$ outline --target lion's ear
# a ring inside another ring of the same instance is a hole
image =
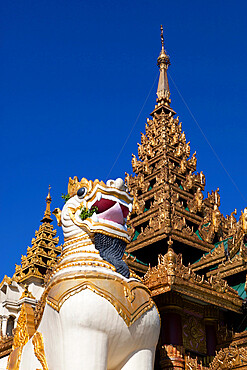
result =
[[[61,210],[59,208],[55,208],[53,212],[52,212],[55,216],[57,220],[58,226],[61,226],[62,225],[61,220]]]

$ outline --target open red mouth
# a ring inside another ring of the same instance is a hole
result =
[[[100,201],[96,201],[93,205],[93,206],[98,208],[97,212],[96,212],[99,219],[109,220],[110,221],[123,225],[125,224],[125,219],[127,216],[129,212],[129,210],[127,206],[111,200],[102,198]]]

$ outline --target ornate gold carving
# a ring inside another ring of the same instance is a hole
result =
[[[185,348],[195,352],[206,353],[206,339],[205,328],[203,320],[201,318],[190,315],[186,315],[184,318],[183,329],[183,343]]]
[[[229,346],[228,348],[221,349],[216,355],[214,359],[210,365],[210,369],[213,370],[240,369],[246,369],[247,367],[247,348],[245,347],[238,348],[238,347]]]
[[[217,263],[222,262],[225,258],[225,251],[223,242],[220,243],[220,244],[211,251],[208,253],[203,255],[200,260],[193,264],[191,267],[193,270],[194,271],[200,270],[200,268],[204,267],[208,267]]]
[[[47,203],[43,219],[41,221],[42,223],[37,231],[35,231],[35,238],[32,239],[32,247],[27,247],[27,255],[21,256],[21,266],[16,265],[15,273],[13,277],[16,281],[21,282],[25,282],[28,278],[33,277],[37,277],[43,280],[43,275],[44,267],[49,268],[56,263],[57,256],[61,251],[61,246],[57,247],[59,239],[60,238],[56,237],[55,238],[56,232],[51,224],[52,220],[50,217],[50,202],[51,204],[50,190],[45,202]],[[46,258],[48,254],[52,258],[52,262]]]
[[[164,369],[171,369],[169,368],[176,369],[184,369],[184,349],[182,346],[174,345],[163,345],[160,349],[160,364],[163,370]]]
[[[215,236],[215,235],[219,230],[221,223],[223,217],[218,208],[218,205],[215,203],[213,207],[213,211],[210,207],[205,210],[205,215],[203,220],[201,222],[198,229],[200,234],[203,239],[204,240],[210,243],[212,242]]]
[[[132,164],[133,172],[138,173],[142,167],[142,162],[137,160],[136,156],[133,153],[132,156]]]
[[[197,188],[195,195],[194,193],[194,198],[189,200],[188,203],[188,207],[190,211],[191,212],[196,214],[199,210],[200,213],[202,211],[203,203],[203,195],[201,191],[201,187]]]
[[[53,212],[51,212],[55,215],[57,222],[58,226],[61,226],[62,225],[61,220],[61,210],[59,208],[55,208]]]
[[[247,233],[247,208],[245,208],[244,211],[241,211],[240,222],[242,229],[245,234]]]
[[[230,217],[228,214],[226,217],[225,225],[228,230],[228,235],[230,236],[236,233],[237,229],[237,221],[234,215],[238,214],[237,213],[237,209],[235,209],[232,213],[231,211]]]
[[[42,334],[40,332],[36,332],[33,337],[32,340],[32,341],[34,348],[34,352],[36,356],[40,362],[43,370],[48,370],[48,367],[45,354],[44,347],[44,343]]]
[[[189,166],[194,168],[195,169],[196,169],[197,161],[196,155],[196,151],[195,151],[190,159],[188,159],[188,164]]]
[[[204,276],[196,275],[192,270],[190,266],[187,267],[183,265],[181,255],[176,255],[173,250],[169,247],[167,254],[163,256],[159,256],[158,263],[156,267],[149,268],[143,279],[143,281],[147,287],[151,290],[153,296],[155,296],[171,290],[181,292],[186,295],[199,299],[199,300],[213,304],[217,303],[218,307],[230,308],[237,313],[241,311],[242,302],[238,295],[238,293],[228,285],[226,281],[217,276],[211,276],[207,281]],[[227,300],[224,298],[227,293]]]
[[[26,297],[28,298],[35,299],[35,298],[32,294],[30,291],[29,293],[28,286],[26,283],[24,286],[24,290],[20,298],[21,299],[25,298]]]
[[[13,343],[13,337],[11,336],[4,336],[0,335],[0,354],[1,358],[10,354],[11,352],[12,347]]]
[[[48,294],[46,300],[48,304],[56,310],[59,311],[63,303],[72,295],[76,294],[85,289],[89,289],[106,299],[111,303],[128,326],[132,325],[142,314],[151,308],[154,304],[151,298],[148,290],[141,282],[135,281],[130,281],[128,282],[118,277],[90,271],[74,275],[69,274],[53,281],[49,287],[48,285]],[[111,292],[108,291],[109,281],[111,285]]]
[[[19,370],[21,358],[22,352],[22,347],[17,347],[19,348],[14,349],[11,353],[8,359],[7,368],[5,369],[10,370]]]
[[[178,172],[182,174],[184,174],[186,172],[187,168],[187,164],[186,157],[184,156],[181,161],[180,164],[179,169],[178,167]]]
[[[132,212],[137,214],[138,215],[143,213],[145,206],[145,201],[141,198],[139,199],[135,197],[134,199],[133,206],[133,210]]]
[[[14,335],[13,349],[24,346],[30,337],[34,334],[35,330],[34,323],[34,313],[32,308],[30,304],[24,303],[21,308],[20,314],[18,319],[17,324]]]
[[[193,358],[188,355],[185,355],[185,370],[209,370],[209,367],[202,364],[202,361],[197,358]],[[207,356],[206,360],[211,360],[211,357]],[[205,357],[204,358],[205,360]]]
[[[53,273],[54,274],[57,272],[72,266],[91,266],[96,267],[100,266],[113,271],[116,271],[116,269],[113,265],[106,261],[102,259],[96,259],[90,256],[86,257],[85,256],[81,257],[77,257],[71,258],[69,260],[61,261],[57,266]]]
[[[233,331],[228,328],[227,325],[221,323],[220,325],[218,322],[218,325],[216,333],[217,339],[217,343],[222,346],[223,343],[231,342],[233,337]]]
[[[7,368],[7,370],[18,370],[19,368],[22,351],[24,346],[28,341],[35,331],[34,322],[34,313],[31,305],[24,303],[21,308],[16,328],[14,332],[14,337],[13,342],[12,351],[9,357]]]
[[[208,195],[207,200],[212,204],[216,204],[219,208],[220,204],[220,201],[219,188],[217,188],[216,191],[212,191],[211,194],[208,192]]]
[[[99,180],[91,181],[92,180],[88,181],[86,178],[82,178],[79,182],[79,180],[77,176],[76,176],[72,179],[73,178],[69,178],[68,189],[68,193],[70,196],[70,197],[74,196],[81,187],[86,187],[87,189],[87,193],[90,194],[94,186],[98,183],[99,183]]]
[[[183,188],[185,191],[189,191],[194,185],[195,179],[195,175],[191,173],[193,172],[191,170],[188,175],[187,175],[185,180],[181,181],[181,184]]]

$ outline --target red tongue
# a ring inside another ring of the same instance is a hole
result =
[[[120,205],[117,201],[117,203],[109,209],[99,214],[98,213],[98,218],[101,219],[103,219],[115,222],[119,224],[124,225],[124,219],[122,210]]]

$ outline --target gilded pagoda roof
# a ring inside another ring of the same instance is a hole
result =
[[[56,265],[57,260],[57,256],[61,253],[62,247],[57,245],[60,239],[56,235],[56,231],[51,223],[53,221],[51,217],[50,205],[51,201],[50,188],[46,199],[46,208],[39,229],[35,231],[35,238],[31,240],[32,245],[31,247],[27,247],[27,251],[26,255],[22,255],[21,260],[21,265],[16,265],[15,273],[13,277],[16,281],[23,283],[32,278],[43,280],[46,273]]]

